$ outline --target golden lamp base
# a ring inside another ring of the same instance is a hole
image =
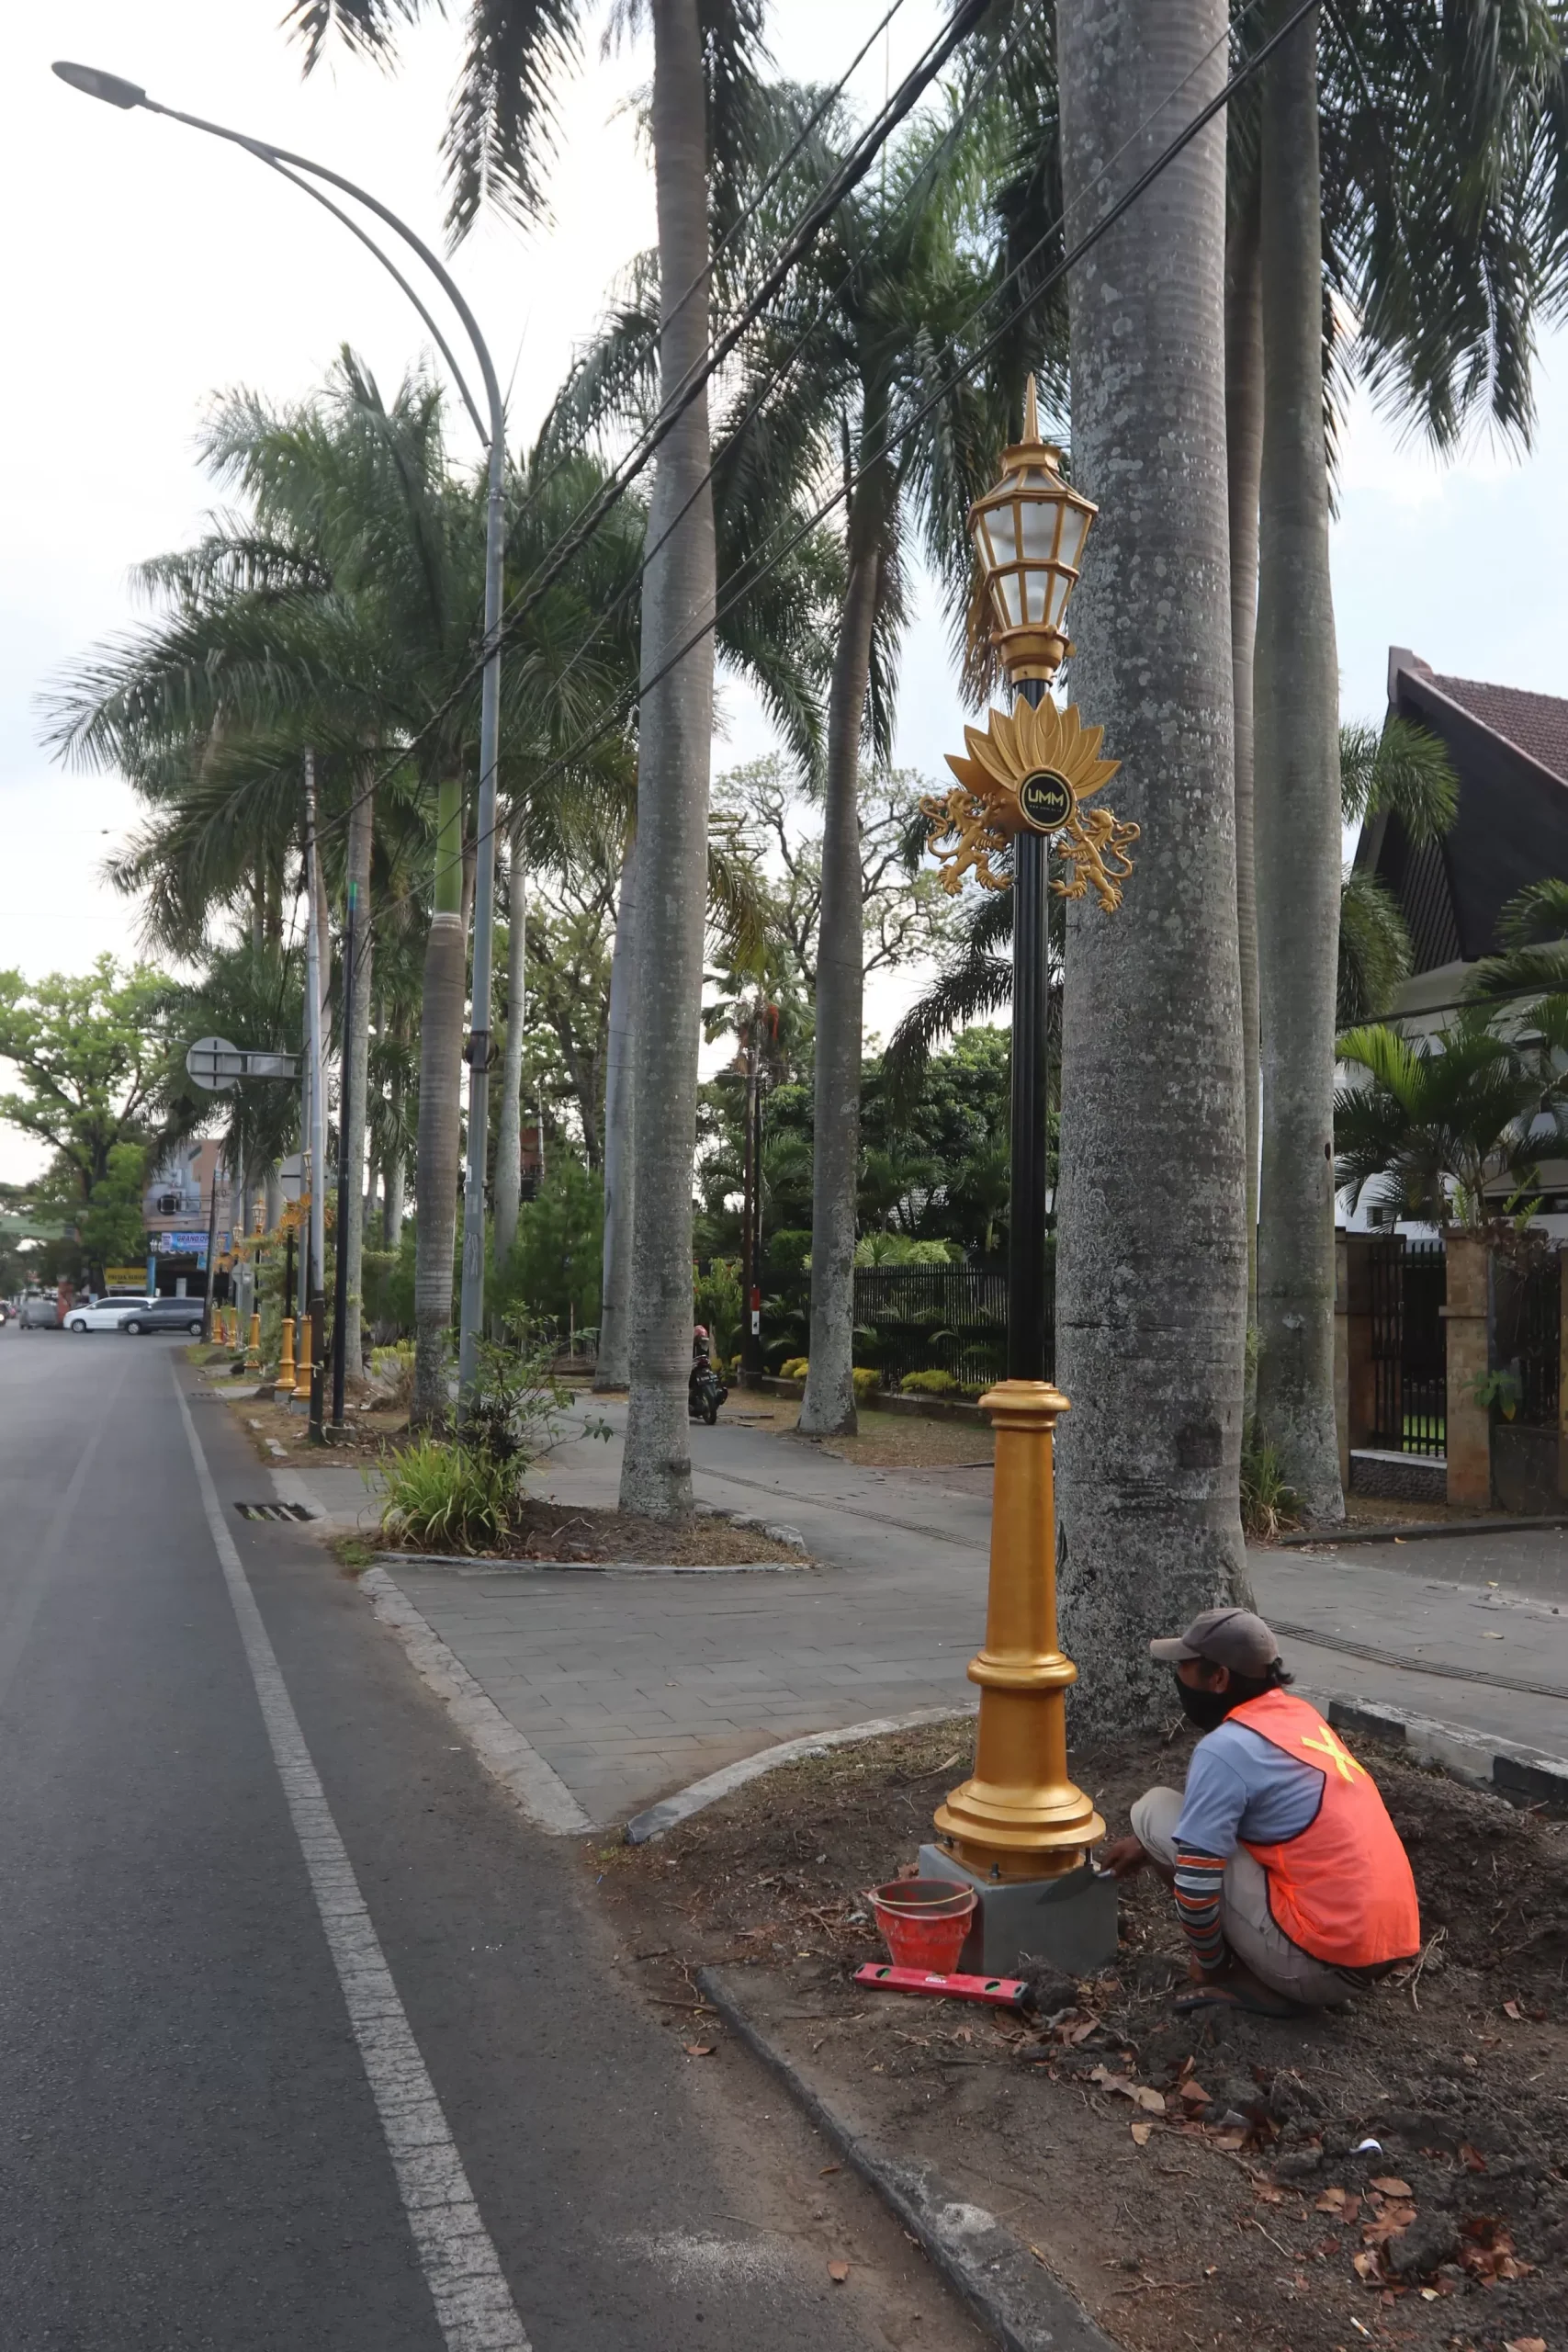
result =
[[[933,1817],[939,1837],[972,1871],[999,1880],[1044,1879],[1075,1869],[1105,1833],[1105,1823],[1067,1774],[1065,1695],[1077,1670],[1059,1649],[1056,1622],[1053,1453],[1055,1422],[1069,1401],[1049,1383],[1008,1380],[980,1398],[997,1436],[986,1641],[966,1671],[981,1691],[974,1775],[949,1795]]]

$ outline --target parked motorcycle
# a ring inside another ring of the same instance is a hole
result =
[[[688,1405],[689,1418],[702,1419],[710,1427],[716,1423],[719,1408],[728,1398],[729,1390],[719,1379],[710,1361],[704,1357],[694,1363],[689,1380]]]

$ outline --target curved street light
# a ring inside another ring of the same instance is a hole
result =
[[[378,198],[331,168],[242,131],[164,105],[124,77],[73,61],[56,61],[51,70],[67,85],[121,110],[143,109],[243,148],[321,205],[373,253],[414,306],[442,353],[488,456],[484,615],[484,658],[481,684],[479,779],[471,1007],[474,1018],[465,1052],[469,1087],[460,1318],[459,1387],[466,1397],[475,1385],[484,1307],[484,1189],[488,1150],[488,1112],[495,879],[496,780],[501,650],[500,625],[503,553],[504,404],[490,352],[466,299],[437,254]],[[488,428],[441,330],[416,289],[374,239],[312,182],[322,181],[362,204],[406,243],[432,274],[457,312],[479,363],[489,417]]]

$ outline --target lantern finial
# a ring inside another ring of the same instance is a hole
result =
[[[1024,443],[1037,442],[1041,439],[1038,418],[1035,377],[1032,371],[1026,380],[1022,436]]]

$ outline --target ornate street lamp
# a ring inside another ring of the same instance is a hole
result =
[[[1099,756],[1101,733],[1051,700],[1050,684],[1072,647],[1066,634],[1066,611],[1096,506],[1062,479],[1060,452],[1040,438],[1033,379],[1028,381],[1022,439],[1005,452],[999,483],[976,504],[969,518],[996,646],[1017,695],[1010,711],[991,709],[985,729],[965,729],[967,757],[948,757],[957,787],[922,802],[950,893],[972,872],[984,888],[1010,888],[989,861],[1010,844],[1014,907],[1008,1376],[980,1399],[997,1431],[986,1644],[967,1671],[981,1691],[975,1772],[935,1814],[939,1847],[922,1849],[922,1870],[968,1876],[982,1890],[977,1941],[961,1964],[1010,1968],[1021,1949],[1083,1971],[1111,1956],[1116,1939],[1115,1889],[1084,1866],[1105,1825],[1067,1775],[1065,1695],[1077,1671],[1058,1646],[1055,1579],[1054,1426],[1068,1401],[1045,1377],[1048,891],[1077,899],[1092,891],[1107,914],[1118,909],[1138,828],[1089,804],[1118,767]]]

